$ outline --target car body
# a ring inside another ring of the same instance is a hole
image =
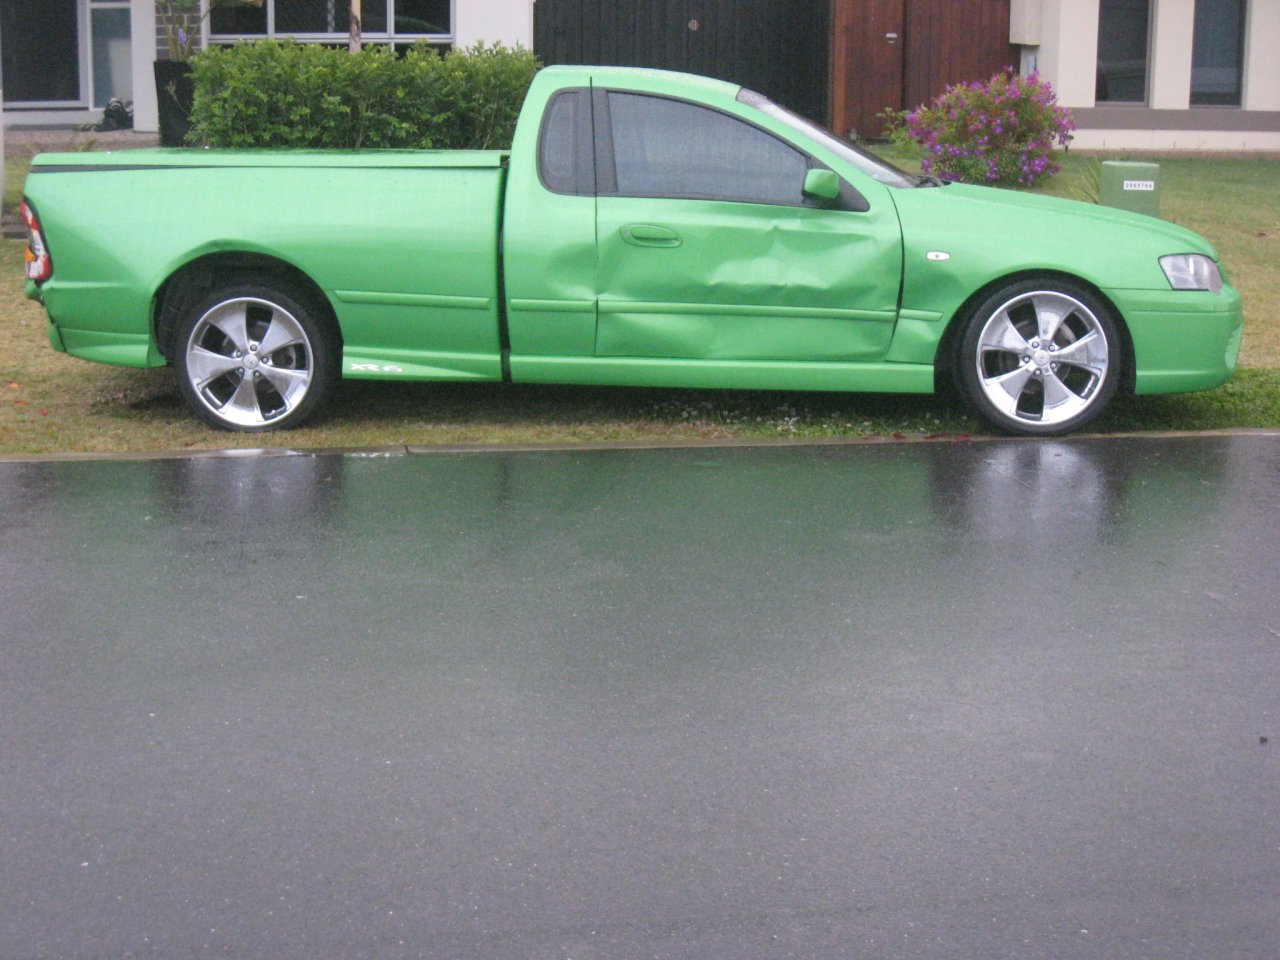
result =
[[[48,307],[52,345],[84,359],[138,366],[172,363],[191,409],[214,426],[239,430],[270,429],[302,423],[337,379],[448,379],[753,389],[929,392],[951,379],[982,414],[1005,431],[1032,435],[1069,433],[1095,417],[1117,391],[1178,392],[1217,387],[1233,374],[1243,321],[1240,301],[1207,240],[1174,224],[1110,208],[907,175],[744,88],[707,78],[632,68],[552,67],[539,72],[527,96],[510,151],[349,152],[164,150],[38,156],[25,189],[32,245],[29,293]]]

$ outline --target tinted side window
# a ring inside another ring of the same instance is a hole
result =
[[[594,192],[594,176],[590,137],[590,106],[589,91],[585,89],[564,90],[554,96],[545,110],[538,143],[538,172],[543,183],[550,191],[568,194],[590,194]]]
[[[802,190],[809,163],[805,154],[757,127],[712,109],[685,102],[637,94],[609,92],[608,101],[616,190],[619,195],[716,199],[772,204],[804,205]]]

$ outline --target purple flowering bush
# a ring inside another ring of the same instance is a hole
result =
[[[921,171],[946,179],[975,183],[1030,186],[1059,171],[1054,146],[1065,146],[1076,127],[1069,110],[1058,105],[1051,85],[1036,74],[1021,77],[1010,69],[987,80],[949,86],[943,94],[902,117],[897,137],[909,139],[922,149]]]

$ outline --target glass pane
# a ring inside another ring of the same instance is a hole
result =
[[[1149,0],[1102,0],[1100,7],[1096,93],[1097,102],[1145,102],[1147,95],[1147,71],[1150,12]]]
[[[1195,9],[1191,93],[1191,104],[1196,105],[1224,105],[1237,106],[1241,105],[1243,37],[1245,9],[1244,0],[1196,0]]]
[[[275,12],[275,34],[280,35],[303,33],[316,34],[349,34],[350,0],[274,0]],[[386,0],[363,0],[361,7],[362,33],[381,33],[386,31]]]
[[[450,0],[395,0],[395,33],[400,34],[451,34],[450,11]]]
[[[210,14],[210,33],[217,34],[260,36],[266,34],[267,20],[266,3],[260,7],[254,6],[215,7]]]
[[[581,96],[576,92],[558,94],[548,108],[539,143],[539,168],[544,182],[550,189],[564,193],[572,192],[575,184],[574,169],[574,131],[576,127],[576,110]]]
[[[131,45],[130,14],[128,9],[112,8],[92,10],[93,94],[93,106],[104,107],[113,96],[127,102],[133,98],[131,59]]]
[[[713,110],[687,103],[642,95],[610,93],[609,101],[618,192],[623,195],[717,199],[796,205],[803,204],[802,190],[809,161],[803,154],[764,131]]]
[[[4,0],[0,5],[0,37],[4,41],[0,69],[3,80],[5,102],[80,102],[80,72],[76,0]]]

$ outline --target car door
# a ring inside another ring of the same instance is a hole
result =
[[[901,276],[901,240],[897,218],[887,197],[869,204],[846,184],[841,197],[855,201],[824,206],[802,194],[807,172],[820,164],[795,145],[742,118],[702,105],[661,95],[595,89],[597,295],[596,356],[729,361],[868,361],[883,358],[892,336]]]

